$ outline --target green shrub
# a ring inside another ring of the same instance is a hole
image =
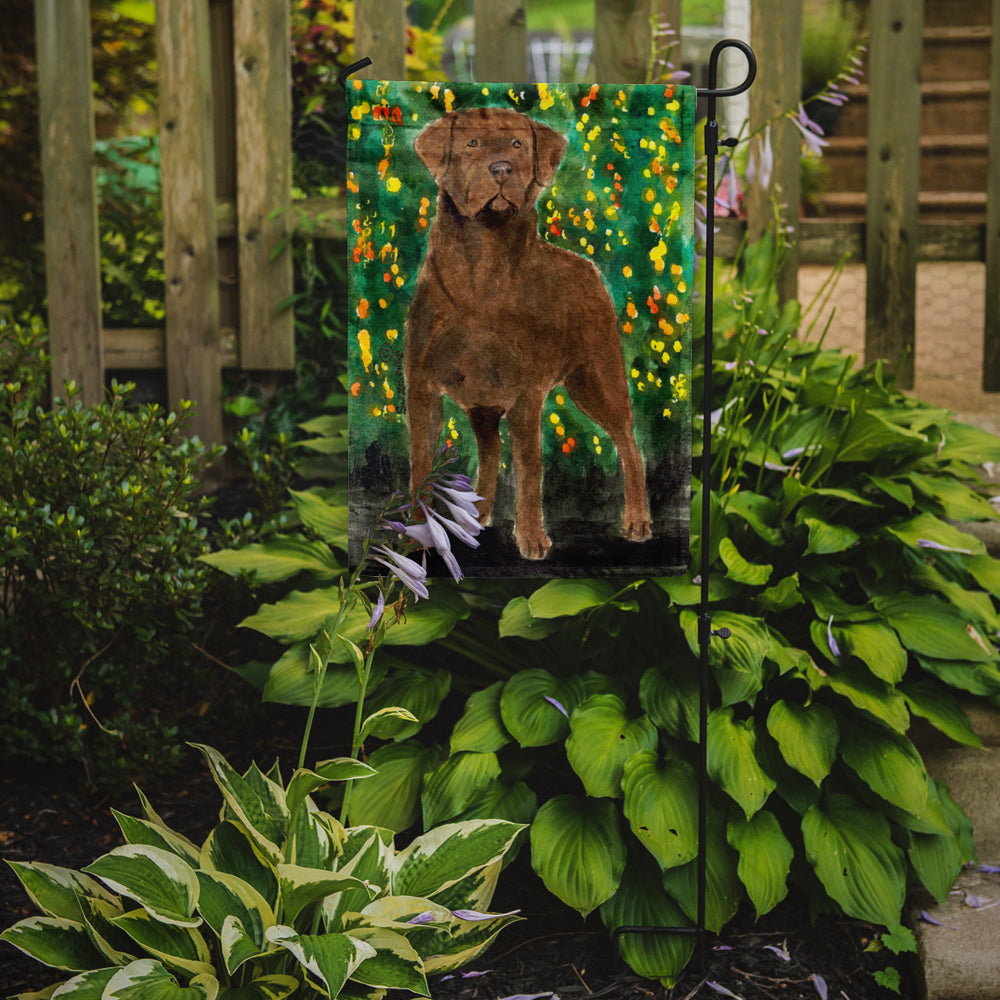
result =
[[[221,819],[200,847],[167,826],[141,795],[144,819],[115,813],[127,842],[79,872],[47,864],[15,862],[10,865],[42,915],[25,919],[4,931],[0,938],[49,966],[75,975],[59,989],[60,995],[86,997],[181,997],[243,1000],[326,997],[376,1000],[393,988],[428,997],[427,974],[453,970],[477,957],[517,913],[487,913],[503,860],[522,828],[502,821],[451,824],[397,849],[390,831],[361,825],[346,829],[309,796],[331,782],[367,780],[374,770],[353,758],[339,758],[296,770],[285,786],[276,766],[265,774],[255,764],[241,776],[217,751],[201,746],[225,803]]]
[[[72,384],[50,410],[42,408],[45,366],[39,325],[4,324],[0,326],[0,453],[0,670],[3,674],[0,736],[6,757],[62,764],[82,757],[89,767],[117,769],[143,757],[175,752],[176,736],[167,718],[156,711],[154,678],[165,685],[190,663],[187,638],[197,623],[207,576],[197,557],[207,550],[206,533],[197,520],[205,502],[192,499],[208,455],[202,444],[184,433],[188,404],[178,414],[165,414],[156,406],[129,408],[130,386],[113,384],[105,402],[83,407]]]

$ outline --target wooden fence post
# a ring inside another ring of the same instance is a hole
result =
[[[872,0],[870,16],[868,156],[867,160],[866,311],[865,360],[885,359],[894,369],[900,367],[900,388],[912,388],[915,368],[916,280],[919,215],[919,184],[923,0]]]
[[[162,192],[164,223],[164,265],[166,280],[166,347],[168,402],[173,405],[183,398],[198,402],[191,430],[204,441],[217,444],[223,439],[220,378],[218,266],[209,17],[208,0],[160,0],[157,6],[156,30],[159,83]]]
[[[527,39],[524,0],[474,0],[474,22],[475,56],[473,70],[476,81],[503,81],[520,82],[526,79],[527,57]]]
[[[595,21],[594,62],[597,82],[646,83],[651,67],[651,56],[657,46],[653,28],[653,19],[668,18],[667,9],[673,10],[672,26],[680,32],[679,5],[669,0],[595,0]]]
[[[355,0],[355,58],[360,59],[366,56],[372,59],[373,64],[354,75],[367,79],[405,80],[407,76],[405,62],[406,35],[406,13],[405,0]]]
[[[993,0],[992,16],[991,71],[989,123],[989,138],[985,256],[986,262],[986,288],[983,369],[983,390],[989,392],[1000,391],[1000,0]]]
[[[81,389],[80,400],[88,406],[100,402],[104,394],[96,182],[94,162],[93,84],[89,0],[35,0],[42,167],[44,183],[44,220],[50,352],[52,356],[51,388],[54,396],[63,394],[63,381],[75,381]]]
[[[754,132],[770,120],[797,106],[801,99],[801,64],[802,8],[800,0],[767,0],[751,6],[751,40],[760,70],[755,85],[749,90],[750,132]],[[770,128],[775,167],[766,190],[756,179],[747,195],[748,233],[752,241],[761,238],[775,219],[774,202],[779,204],[779,225],[787,230],[792,243],[777,281],[779,300],[786,301],[796,298],[798,293],[798,272],[800,261],[799,232],[801,133],[788,118],[779,118]]]
[[[287,0],[244,0],[233,5],[234,62],[236,90],[237,224],[240,299],[239,326],[240,365],[246,369],[294,369],[294,314],[288,306],[282,306],[293,292],[290,207],[292,166],[291,137],[290,8]],[[275,256],[275,249],[284,241],[285,247]]]

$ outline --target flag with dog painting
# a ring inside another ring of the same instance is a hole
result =
[[[694,88],[672,84],[618,85],[431,83],[351,80],[348,88],[347,167],[349,309],[349,528],[352,563],[392,497],[410,499],[443,460],[474,483],[482,530],[478,548],[459,553],[468,576],[581,576],[682,573],[687,569],[691,458],[691,360],[694,241]],[[430,553],[427,572],[442,575],[445,566]]]

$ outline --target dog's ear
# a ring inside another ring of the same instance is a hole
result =
[[[414,142],[415,151],[430,171],[436,182],[440,184],[447,170],[450,158],[453,126],[457,114],[452,111],[426,126],[419,134]]]
[[[564,154],[568,142],[563,135],[546,125],[536,121],[532,120],[532,127],[535,138],[535,178],[539,185],[544,188],[550,185]]]

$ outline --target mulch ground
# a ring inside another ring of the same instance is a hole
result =
[[[802,901],[789,901],[756,925],[750,914],[741,914],[720,937],[705,940],[705,969],[689,968],[672,990],[637,976],[618,960],[595,915],[585,922],[545,892],[523,854],[502,876],[493,908],[503,911],[520,908],[525,920],[503,931],[490,950],[469,967],[448,978],[431,977],[434,1000],[499,1000],[507,997],[572,1000],[686,1000],[732,996],[754,1000],[828,997],[832,1000],[886,1000],[893,995],[875,984],[873,974],[891,964],[903,972],[902,997],[916,996],[918,992],[903,963],[884,952],[866,950],[873,941],[872,929],[858,922],[826,918],[811,927]],[[110,807],[138,816],[139,810],[134,793],[103,794],[87,788],[72,776],[7,775],[0,779],[0,859],[36,860],[78,869],[122,842]],[[220,800],[200,756],[192,753],[192,766],[148,793],[154,806],[168,824],[197,840],[208,833],[216,818]],[[41,988],[60,979],[60,974],[46,969],[8,945],[0,943],[0,996]],[[0,865],[0,928],[32,914],[32,908],[8,866]],[[242,756],[239,745],[220,743],[236,764]]]

